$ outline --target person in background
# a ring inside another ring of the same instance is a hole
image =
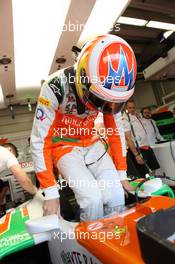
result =
[[[128,169],[128,174],[133,175],[131,176],[144,177],[149,172],[148,165],[154,175],[155,170],[159,168],[161,168],[160,167],[152,149],[150,146],[148,139],[148,135],[142,119],[136,111],[136,108],[134,100],[129,100],[126,104],[126,113],[123,114],[123,125],[125,133],[125,135],[128,147],[127,159]],[[130,161],[134,166],[134,173],[131,168],[129,172],[130,165],[129,167],[129,165]]]
[[[160,134],[158,129],[156,125],[156,122],[152,119],[151,118],[151,111],[149,107],[145,107],[143,108],[142,108],[141,112],[143,119],[142,117],[143,124],[147,132],[148,142],[150,146],[155,145],[155,142],[163,141],[164,139]]]
[[[6,206],[5,205],[5,201],[6,193],[8,192],[9,188],[7,182],[5,182],[0,179],[0,217],[3,216],[3,215],[5,211]]]
[[[4,144],[0,146],[0,173],[4,170],[9,169],[21,186],[32,195],[36,194],[37,190],[37,189],[33,184],[32,182],[28,177],[25,172],[21,167],[17,159],[18,153],[16,146],[11,143],[4,143]],[[2,181],[0,181],[0,192],[1,190],[0,197],[0,201],[3,202],[4,200],[4,198],[8,189],[4,182]]]

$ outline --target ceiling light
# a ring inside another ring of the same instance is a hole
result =
[[[11,118],[14,119],[15,119],[15,114],[14,110],[13,105],[9,105],[9,109],[11,114]]]
[[[157,37],[160,43],[162,43],[168,40],[166,39],[175,31],[165,31],[167,32],[162,32],[157,36],[159,37]]]
[[[163,33],[164,38],[167,39],[170,35],[174,33],[174,31],[167,31]]]
[[[148,21],[146,20],[134,18],[121,16],[118,20],[117,22],[123,24],[131,25],[140,26],[145,26]]]
[[[99,35],[109,32],[117,18],[120,16],[127,6],[129,4],[130,0],[107,0],[109,1],[103,0],[97,0],[89,17],[87,22],[84,27],[83,31],[78,42],[78,46],[81,46],[91,38],[96,36]]]
[[[28,109],[30,113],[32,111],[32,107],[30,99],[27,99]]]
[[[5,106],[4,97],[1,85],[0,83],[0,109],[4,108]]]
[[[175,24],[162,22],[156,21],[149,21],[146,25],[146,27],[148,27],[160,29],[164,30],[175,31]]]
[[[48,76],[49,72],[54,56],[57,45],[62,32],[63,27],[70,3],[70,0],[66,0],[62,1],[55,0],[49,1],[51,0],[24,0],[26,1],[13,0],[13,18],[14,38],[15,60],[15,72],[16,84],[17,88],[30,87],[35,86],[33,87],[40,86],[41,80]]]

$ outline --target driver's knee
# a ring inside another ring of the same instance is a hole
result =
[[[93,188],[90,190],[85,191],[82,196],[82,197],[79,198],[78,201],[77,201],[80,206],[80,208],[84,208],[88,207],[93,208],[91,207],[96,207],[100,204],[102,203],[102,194],[99,188],[97,187],[98,188]]]

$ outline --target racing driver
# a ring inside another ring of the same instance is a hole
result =
[[[122,185],[126,180],[126,150],[124,133],[122,128],[121,115],[121,110],[125,103],[133,94],[136,75],[136,62],[134,54],[128,43],[119,37],[107,34],[108,35],[99,36],[87,43],[83,48],[79,55],[77,63],[73,66],[68,68],[59,70],[53,74],[43,83],[38,101],[31,137],[31,142],[34,164],[38,179],[45,195],[45,199],[43,207],[44,211],[44,215],[55,214],[59,213],[59,196],[58,187],[53,172],[53,164],[56,165],[63,178],[67,180],[75,195],[75,197],[80,208],[80,220],[83,221],[98,219],[124,205],[124,191]],[[99,112],[103,113],[104,124],[107,132],[108,144],[94,132],[94,122]],[[109,144],[110,156],[107,150]]]

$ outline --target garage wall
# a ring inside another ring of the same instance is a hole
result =
[[[135,100],[137,108],[139,108],[139,109],[145,106],[156,105],[157,105],[157,102],[152,88],[152,84],[149,82],[141,81],[137,81],[136,84],[136,88],[135,93],[133,97],[134,101]]]
[[[136,89],[133,98],[135,100],[137,108],[139,108],[139,109],[145,106],[154,105],[161,106],[162,104],[162,97],[171,93],[175,92],[175,80],[170,80],[159,82],[157,81],[147,82],[143,80],[141,80],[136,82]],[[174,101],[175,103],[175,98]]]
[[[33,111],[29,112],[27,105],[23,106],[14,106],[15,119],[12,119],[11,116],[9,109],[6,109],[0,110],[0,138],[6,138],[17,147],[19,155],[18,159],[20,162],[24,162],[27,160],[31,159],[30,149],[28,139],[30,136],[33,123],[34,116],[35,110],[35,105],[32,105],[32,110]]]
[[[165,93],[168,94],[174,92],[175,92],[175,80],[170,80],[162,82],[164,87]]]
[[[11,116],[9,109],[6,109],[0,110],[0,137],[5,137],[8,133],[9,137],[11,134],[13,138],[14,134],[15,133],[29,131],[31,131],[35,110],[35,106],[32,106],[32,110],[33,111],[29,112],[27,105],[23,105],[25,106],[14,106],[15,119],[12,119]]]

